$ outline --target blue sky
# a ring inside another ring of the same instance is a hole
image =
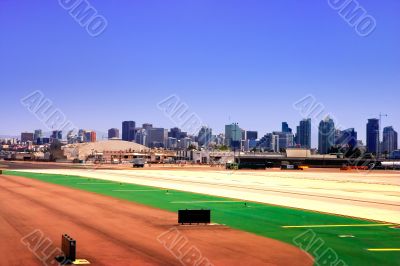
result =
[[[46,127],[20,103],[20,99],[35,90],[40,90],[78,127],[103,131],[113,127],[121,127],[122,120],[134,120],[139,123],[150,122],[158,126],[169,127],[175,126],[157,107],[157,103],[172,94],[176,94],[189,106],[189,110],[195,113],[216,132],[222,132],[224,124],[237,121],[243,129],[257,130],[262,134],[280,129],[281,122],[286,120],[293,129],[303,116],[291,106],[297,101],[310,94],[345,127],[356,127],[361,139],[365,139],[365,124],[368,118],[375,117],[381,112],[389,114],[383,121],[383,125],[392,125],[400,131],[399,111],[400,35],[400,2],[396,0],[362,0],[358,1],[377,22],[376,30],[367,37],[361,37],[328,5],[328,1],[215,0],[191,1],[186,0],[106,1],[94,0],[88,1],[109,21],[105,32],[94,39],[59,4],[57,0],[29,1],[0,0],[0,65],[1,117],[0,136]],[[314,128],[313,146],[316,146],[316,129]]]

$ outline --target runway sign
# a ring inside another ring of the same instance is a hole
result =
[[[75,260],[76,262],[76,240],[75,240],[66,234],[64,234],[63,236],[62,234],[61,245],[61,249],[63,253],[63,255],[56,258],[56,260],[62,263],[63,264],[72,264]]]
[[[187,224],[198,223],[196,224],[202,223],[209,224],[211,221],[211,210],[189,210],[185,209],[187,210],[179,210],[178,213],[178,223],[183,224]]]

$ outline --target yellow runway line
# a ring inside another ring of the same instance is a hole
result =
[[[282,226],[282,228],[322,228],[339,227],[370,227],[389,226],[394,226],[398,224],[349,224],[343,225],[343,224],[341,225],[310,225],[292,226]]]
[[[367,249],[368,251],[375,252],[392,252],[396,251],[399,252],[400,250],[400,248],[381,248],[379,249]]]

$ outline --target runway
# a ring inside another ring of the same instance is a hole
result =
[[[208,169],[204,171],[194,170],[182,170],[176,171],[157,169],[134,170],[86,169],[22,169],[22,171],[45,173],[76,175],[114,181],[193,192],[230,198],[271,204],[348,216],[392,223],[400,224],[400,175],[396,172],[371,172],[367,173],[330,171],[314,171],[310,169],[305,171],[221,171]]]

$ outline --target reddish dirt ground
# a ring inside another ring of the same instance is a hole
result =
[[[201,265],[223,265],[313,265],[313,261],[307,254],[293,246],[274,240],[220,226],[180,226],[176,224],[176,214],[113,198],[20,177],[0,175],[0,254],[2,254],[0,265],[43,265],[39,258],[44,258],[49,255],[48,265],[54,264],[52,250],[60,245],[62,233],[67,233],[77,240],[77,257],[87,259],[94,265],[194,265],[193,261],[203,258]],[[20,239],[39,229],[43,237],[52,241],[52,245],[45,249],[46,244],[38,245],[36,252],[31,252],[25,244],[29,242],[32,249],[38,242],[38,231],[23,241]],[[179,237],[183,237],[170,251],[156,239],[169,229],[170,233],[162,237],[168,247]],[[191,261],[189,255],[183,256],[181,262],[175,255],[185,254],[186,250],[196,258]]]

